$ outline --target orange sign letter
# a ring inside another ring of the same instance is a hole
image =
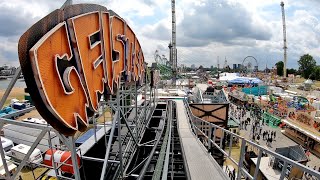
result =
[[[42,99],[49,111],[64,125],[74,130],[78,130],[78,119],[81,126],[87,127],[88,121],[86,110],[88,100],[83,86],[80,79],[79,74],[74,66],[72,66],[73,55],[71,50],[65,22],[64,22],[57,25],[39,40],[29,51],[33,71],[35,76],[35,80],[39,90]]]

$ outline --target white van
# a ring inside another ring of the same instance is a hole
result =
[[[14,145],[12,140],[11,142],[11,140],[1,136],[1,141],[3,149],[4,149],[5,155],[11,155],[11,149]]]
[[[18,161],[22,161],[25,156],[28,152],[31,147],[27,145],[23,144],[18,144],[20,145],[15,146],[11,149],[11,153],[13,158]],[[35,167],[37,163],[38,164],[39,164],[43,162],[43,158],[40,150],[36,148],[35,148],[33,152],[31,154],[28,160],[27,160],[29,164],[28,165],[32,166],[30,167]],[[30,164],[31,163],[33,164]]]

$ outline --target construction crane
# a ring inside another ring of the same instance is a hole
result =
[[[284,51],[284,58],[283,62],[284,64],[283,71],[283,75],[284,79],[286,79],[287,71],[286,72],[287,62],[287,46],[286,33],[286,29],[285,16],[284,5],[283,0],[280,4],[282,12],[282,16],[283,28],[283,39],[284,43],[283,47]]]

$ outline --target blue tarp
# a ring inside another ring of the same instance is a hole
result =
[[[82,135],[76,140],[75,144],[78,146],[85,142],[87,140],[92,136],[94,135],[94,128],[93,128],[91,129],[90,129]],[[96,130],[96,132],[100,130],[101,128],[102,127],[97,127]]]
[[[242,92],[246,93],[247,94],[252,94],[256,96],[265,95],[267,94],[267,86],[257,86],[259,87],[244,88],[242,88]]]
[[[259,79],[257,78],[240,77],[239,77],[237,78],[236,78],[232,80],[228,81],[228,83],[233,84],[258,84],[263,82]]]

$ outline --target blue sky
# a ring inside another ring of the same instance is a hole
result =
[[[191,65],[216,66],[219,55],[221,65],[226,57],[230,66],[234,63],[239,64],[245,57],[250,55],[256,57],[260,70],[267,65],[270,69],[275,63],[283,58],[282,21],[281,17],[280,0],[176,0],[177,26],[178,64]],[[171,33],[171,0],[73,0],[74,3],[96,3],[113,10],[126,20],[135,32],[142,46],[147,62],[154,62],[154,53],[157,49],[162,54],[168,57],[168,45]],[[18,66],[17,43],[20,36],[33,24],[55,9],[59,8],[63,4],[64,0],[49,1],[45,0],[0,0],[0,65],[6,64]],[[284,0],[286,13],[288,50],[288,68],[298,68],[297,59],[307,52],[312,55],[320,66],[320,14],[318,10],[320,6],[320,0]]]

